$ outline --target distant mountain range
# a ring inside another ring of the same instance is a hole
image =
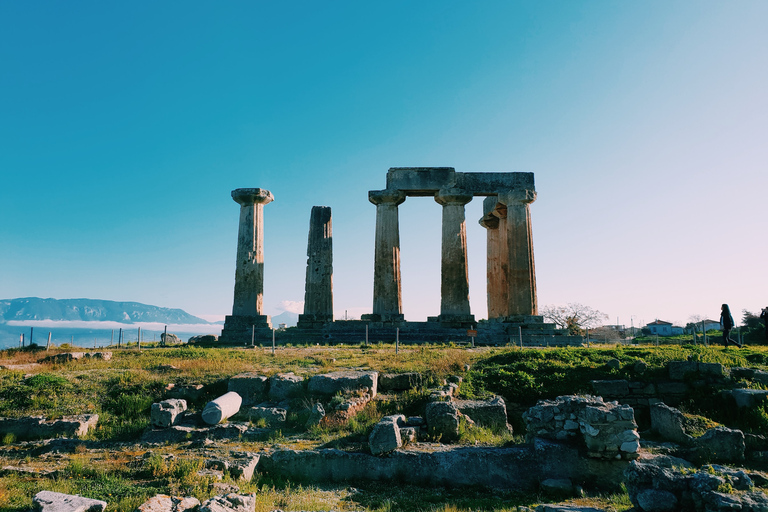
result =
[[[12,299],[0,300],[0,323],[11,321],[48,320],[61,321],[92,321],[129,323],[144,322],[154,322],[170,324],[208,324],[207,321],[189,314],[181,309],[172,309],[132,302],[117,302],[108,300],[92,299],[58,299],[29,297]]]
[[[280,324],[286,324],[286,327],[296,327],[298,319],[298,314],[287,311],[284,311],[283,313],[271,317],[272,326],[275,328],[278,328]]]

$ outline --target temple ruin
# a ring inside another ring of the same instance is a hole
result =
[[[227,317],[219,343],[239,345],[266,341],[267,337],[276,336],[276,342],[322,342],[401,341],[407,343],[466,341],[470,337],[479,344],[578,345],[582,340],[544,322],[538,311],[530,206],[536,199],[533,173],[517,172],[505,173],[458,172],[449,167],[390,168],[386,178],[386,189],[369,191],[369,200],[376,208],[372,313],[364,315],[360,320],[333,320],[331,208],[319,206],[312,207],[308,240],[304,314],[299,316],[298,328],[273,333],[268,316],[262,315],[263,273],[263,206],[274,200],[272,194],[264,189],[237,189],[232,192],[233,199],[241,205],[233,315]],[[405,321],[402,309],[399,222],[398,207],[409,197],[432,197],[442,208],[441,279],[441,298],[439,314],[422,322]],[[487,229],[487,288],[488,320],[477,321],[470,310],[465,205],[477,197],[484,197],[481,225]]]

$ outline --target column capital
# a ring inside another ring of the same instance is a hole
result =
[[[260,204],[267,204],[273,201],[274,198],[271,192],[265,189],[257,188],[240,188],[232,191],[231,195],[234,200],[242,206],[247,206],[259,203]]]
[[[370,202],[376,205],[387,203],[391,203],[395,206],[402,204],[407,197],[403,191],[395,189],[385,189],[383,190],[373,190],[368,193]]]
[[[528,204],[534,202],[537,197],[536,191],[532,189],[515,189],[499,194],[499,200],[500,202],[508,205],[512,203],[519,203]]]
[[[449,205],[465,205],[473,199],[472,193],[461,189],[441,189],[434,196],[436,202],[444,206]]]

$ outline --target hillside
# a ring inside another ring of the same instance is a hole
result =
[[[60,299],[29,297],[0,300],[0,323],[12,321],[48,320],[61,321],[98,321],[103,322],[110,321],[123,323],[152,322],[174,324],[206,324],[207,322],[180,309],[167,308],[133,302],[119,302],[107,300],[82,298],[78,299]]]

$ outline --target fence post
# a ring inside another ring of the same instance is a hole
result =
[[[50,347],[51,341],[51,333],[49,330],[48,337],[46,347],[46,351],[48,351]]]
[[[141,350],[141,328],[139,325],[138,330],[138,335],[137,340],[138,350]]]
[[[396,354],[400,353],[399,352],[399,328],[400,327],[396,328]]]
[[[365,345],[368,346],[369,340],[369,330],[368,332],[369,327],[368,324],[366,324],[365,329]]]
[[[255,325],[252,325],[252,334],[251,347],[255,347]]]
[[[272,328],[272,353],[274,356],[275,352],[275,330],[276,329]]]

